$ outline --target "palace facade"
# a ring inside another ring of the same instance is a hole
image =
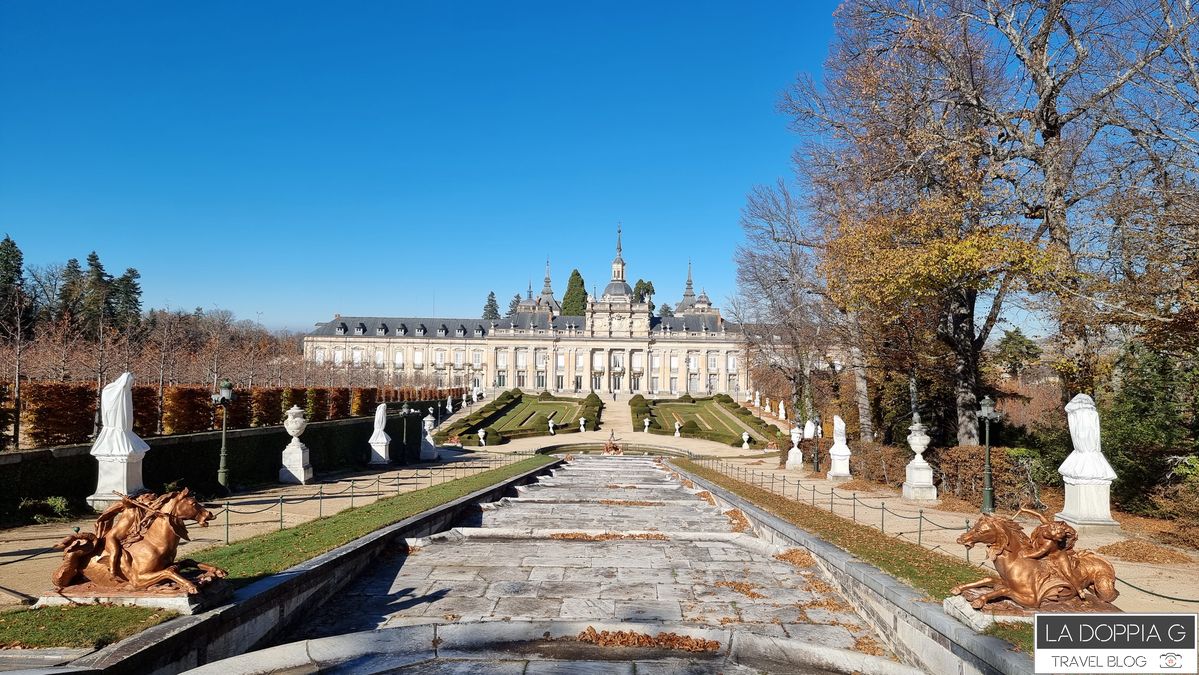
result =
[[[611,279],[601,296],[589,295],[584,316],[564,316],[552,290],[548,261],[542,292],[535,297],[531,289],[513,316],[494,320],[417,317],[353,317],[337,315],[331,321],[320,324],[304,338],[305,358],[314,364],[379,369],[394,383],[426,382],[438,386],[468,386],[491,391],[511,388],[569,394],[586,392],[661,395],[726,393],[736,397],[750,388],[744,336],[739,326],[726,322],[704,292],[694,294],[689,264],[685,293],[674,317],[652,317],[649,302],[637,302],[627,281],[619,230]]]

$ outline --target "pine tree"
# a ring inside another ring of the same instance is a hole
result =
[[[17,294],[24,289],[24,278],[23,255],[16,243],[10,236],[6,235],[0,242],[0,324],[10,325],[16,317],[17,305]]]
[[[1023,334],[1021,328],[1017,327],[1011,330],[1007,330],[996,345],[996,356],[1003,368],[1013,377],[1018,377],[1023,370],[1041,356],[1042,350],[1037,344]]]
[[[501,318],[497,300],[494,290],[488,294],[481,318],[484,320],[495,320]]]
[[[506,316],[506,318],[514,317],[519,308],[519,305],[522,299],[520,293],[516,293],[510,302]]]
[[[670,304],[671,303],[665,303],[658,307],[659,313],[659,317],[666,318],[675,316],[674,312]]]
[[[136,326],[141,321],[141,302],[140,273],[134,268],[127,268],[124,274],[111,282],[110,291],[112,312],[115,324],[122,327],[129,327]]]
[[[652,302],[652,296],[656,293],[652,281],[646,281],[638,278],[633,290],[633,301],[636,303],[649,302],[649,311],[652,316],[656,304]]]
[[[70,258],[62,269],[58,303],[59,317],[68,316],[77,316],[81,309],[81,304],[84,293],[84,273],[77,258]]]
[[[112,277],[105,269],[97,253],[93,251],[87,256],[87,271],[83,283],[82,305],[83,319],[88,330],[97,330],[101,322],[109,319],[113,316],[112,297]]]
[[[561,314],[565,316],[583,316],[586,311],[587,298],[584,280],[579,271],[575,268],[569,277],[561,308]]]

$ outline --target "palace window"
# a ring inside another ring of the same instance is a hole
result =
[[[397,369],[403,369],[405,360],[404,356],[404,352],[401,348],[394,353],[394,367]]]
[[[516,368],[519,370],[525,370],[527,367],[527,357],[528,355],[526,350],[517,350],[516,355]]]
[[[474,328],[474,333],[475,337],[479,337],[483,336],[483,329],[480,327],[476,326],[475,330]]]
[[[669,381],[670,383],[670,394],[677,394],[678,390],[678,378],[672,376]]]
[[[735,373],[737,370],[737,358],[735,353],[727,353],[727,373]]]
[[[501,350],[496,353],[496,358],[497,368],[503,369],[507,369],[508,365],[508,354],[507,350]]]
[[[546,375],[540,372],[536,374],[535,382],[536,382],[535,386],[537,389],[544,390],[546,387]]]
[[[564,376],[559,374],[555,376],[555,390],[562,390],[564,386]]]
[[[483,352],[480,350],[473,350],[472,353],[472,364],[477,367],[481,366],[482,362]]]
[[[679,357],[675,354],[671,354],[669,358],[669,370],[672,372],[677,372],[679,367]],[[672,385],[671,390],[674,391],[675,389],[674,385]]]
[[[448,334],[448,328],[443,324],[438,328],[437,333],[438,336],[443,337]]]
[[[465,359],[465,353],[461,350],[455,350],[453,355],[454,363],[455,367],[460,367],[464,365]]]
[[[427,331],[426,327],[421,323],[416,329],[416,336],[424,336]]]
[[[424,360],[425,353],[423,349],[418,349],[414,351],[413,358],[413,362],[414,368],[422,368]]]
[[[688,371],[693,373],[698,371],[698,357],[692,353],[687,356],[687,361]]]
[[[575,368],[576,372],[581,372],[584,368],[585,363],[586,359],[583,350],[576,350],[575,355]],[[581,389],[581,383],[576,389]]]
[[[356,348],[351,351],[352,361],[353,366],[361,366],[363,358],[362,350]]]
[[[537,369],[541,370],[546,367],[546,353],[544,349],[539,349],[535,351],[535,365]]]
[[[366,329],[366,325],[360,322],[355,328],[355,335],[365,335]]]
[[[444,366],[445,362],[445,351],[440,349],[435,351],[435,364],[438,368]]]
[[[382,336],[386,334],[387,330],[386,324],[381,323],[377,326],[376,333],[378,336]]]
[[[516,385],[518,388],[522,388],[526,386],[526,373],[523,371],[518,371],[516,375]]]
[[[604,370],[604,356],[603,352],[598,351],[593,353],[592,363],[593,367],[593,370]]]
[[[347,326],[343,323],[339,323],[336,328],[336,335],[345,335],[347,332]]]
[[[565,370],[566,360],[566,354],[561,352],[556,354],[556,369],[559,371]],[[561,384],[559,384],[559,388],[561,388]]]
[[[614,352],[612,355],[612,367],[615,369],[623,369],[624,365],[624,352]]]
[[[660,378],[656,375],[652,375],[650,379],[650,393],[657,393],[659,389],[660,383]]]
[[[707,369],[710,371],[716,371],[718,368],[718,354],[714,352],[710,352],[707,356]]]
[[[460,325],[456,330],[456,336],[461,337],[465,336],[466,332],[465,328],[464,327]]]
[[[333,352],[333,361],[334,365],[341,365],[344,360],[344,354],[343,350],[339,349],[335,349]]]
[[[582,390],[582,383],[583,377],[576,375],[574,379],[574,389],[577,393]]]
[[[733,392],[737,391],[737,379],[735,375],[730,375],[728,378],[726,392]]]
[[[502,371],[496,373],[496,386],[501,388],[507,386],[507,373]]]
[[[325,361],[326,357],[325,348],[318,348],[314,350],[314,359],[317,365],[323,365]]]
[[[642,352],[634,352],[631,357],[631,366],[634,371],[639,371],[643,369],[644,356]]]
[[[377,349],[375,352],[375,366],[379,368],[383,368],[386,363],[386,359],[385,352],[381,349]]]
[[[654,371],[659,371],[661,367],[661,354],[657,352],[653,352],[650,356],[651,368]]]

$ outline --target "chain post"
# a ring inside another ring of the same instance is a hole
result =
[[[881,531],[885,534],[885,519],[886,509],[885,502],[881,502],[880,517],[880,527]]]
[[[857,502],[856,491],[852,495],[852,521],[856,523],[856,510]]]
[[[924,520],[923,509],[919,509],[918,514],[919,514],[918,523],[918,537],[917,541],[918,545],[922,545],[922,528]]]
[[[969,533],[970,527],[970,520],[966,518],[965,523],[965,531]],[[969,564],[970,562],[970,549],[968,546],[966,549],[966,559]]]
[[[351,483],[349,493],[350,491],[350,508],[354,508],[355,500],[355,481],[351,478]]]
[[[834,513],[834,497],[835,489],[830,489],[829,498],[829,507],[830,513]]]
[[[230,505],[228,501],[226,501],[224,506],[225,506],[224,518],[225,522],[225,543],[230,544]]]
[[[776,475],[772,470],[771,477],[771,486],[770,490],[772,494],[775,492]]]
[[[323,517],[323,484],[318,487],[318,518]]]
[[[279,495],[278,499],[279,513],[279,528],[280,530],[284,529],[284,500],[282,495]]]
[[[816,489],[814,484],[810,486],[811,496],[811,505],[814,507],[816,504]]]

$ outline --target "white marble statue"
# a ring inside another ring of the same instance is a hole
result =
[[[586,418],[580,417],[579,420],[579,432],[586,432]]]
[[[750,439],[750,434],[747,432],[743,432],[742,437],[743,443],[741,447],[747,450],[751,448],[749,443]]]
[[[760,391],[755,391],[754,394],[753,401],[754,407],[760,408],[761,406]]]
[[[937,500],[937,491],[933,481],[933,469],[923,457],[923,453],[927,448],[931,441],[930,437],[925,433],[926,427],[919,421],[910,426],[910,433],[907,440],[915,455],[906,467],[905,472],[906,479],[902,487],[902,492],[904,499],[923,502],[932,502]]]
[[[649,429],[651,422],[650,418],[646,417],[643,421],[643,427],[644,425],[643,431],[647,433]]]
[[[454,411],[454,407],[452,395],[447,395],[446,404],[446,417],[449,417]]]
[[[751,391],[747,390],[745,392],[745,396],[744,401],[745,403],[749,403],[753,400],[753,396]]]
[[[142,476],[142,460],[149,446],[132,431],[133,419],[132,388],[133,375],[126,372],[104,387],[101,394],[101,415],[102,427],[89,453],[98,460],[98,473],[96,491],[86,500],[94,509],[101,510],[119,500],[113,490],[129,496],[145,491]]]
[[[782,421],[787,421],[785,406],[784,408],[784,403],[781,399],[778,403],[778,418]]]
[[[1098,528],[1108,528],[1119,527],[1110,514],[1110,484],[1118,477],[1102,453],[1100,422],[1095,403],[1089,395],[1079,393],[1065,406],[1073,450],[1059,468],[1065,487],[1065,504],[1062,512],[1057,514],[1057,518],[1077,527]]]
[[[834,442],[830,450],[831,466],[827,475],[830,480],[846,480],[850,478],[849,462],[851,454],[847,441],[846,423],[839,415],[834,415],[833,422],[833,434]]]
[[[792,446],[788,451],[785,467],[788,470],[801,469],[803,465],[803,460],[802,451],[799,446],[802,432],[799,427],[793,426],[789,431]]]
[[[281,462],[282,466],[279,472],[279,480],[284,483],[305,484],[312,480],[314,472],[310,462],[310,455],[308,447],[299,439],[306,428],[308,423],[304,416],[304,410],[294,405],[286,413],[284,428],[292,438],[282,452]]]
[[[813,420],[810,419],[805,422],[803,429],[803,440],[811,439],[815,438],[816,428]]]
[[[377,406],[374,418],[374,427],[373,432],[368,442],[372,449],[371,465],[390,464],[389,450],[390,437],[385,431],[387,412],[387,407],[385,403],[381,403]]]
[[[767,414],[771,414],[773,412],[770,398],[767,396],[765,400],[765,404],[764,409]]]
[[[478,433],[479,438],[480,442],[480,446],[486,447],[486,438],[487,432],[486,428],[481,428]]]
[[[674,437],[681,437],[681,430],[682,424],[676,421],[674,425],[675,429]]]
[[[548,431],[551,436],[556,435],[555,429],[556,425],[553,419],[551,417],[548,421]]]

